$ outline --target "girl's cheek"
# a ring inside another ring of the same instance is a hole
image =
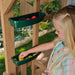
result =
[[[63,40],[64,39],[64,35],[62,34],[60,34],[60,36]]]

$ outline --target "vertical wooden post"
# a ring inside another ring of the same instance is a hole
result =
[[[39,31],[39,23],[34,25],[33,26],[33,46],[37,45],[38,43]],[[40,0],[34,0],[34,12],[39,12],[40,10]],[[33,60],[32,63],[32,68],[31,66],[32,71],[32,75],[35,75],[35,68],[34,61],[36,60]]]
[[[21,66],[21,75],[27,75],[27,69],[26,71],[27,67],[27,64],[25,64]]]
[[[11,57],[15,55],[15,51],[14,40],[14,28],[10,25],[10,21],[9,23],[8,18],[12,17],[13,15],[13,10],[12,9],[6,14],[2,14],[4,13],[3,10],[3,1],[1,0],[1,19],[2,23],[1,21],[2,25],[1,23],[2,27],[3,39],[4,46],[5,58],[5,60],[6,72],[2,74],[5,75],[16,75],[16,67],[12,61],[11,62]]]
[[[38,44],[39,32],[39,23],[38,23],[34,25],[33,26],[33,40],[32,38],[33,42],[33,46],[37,45]],[[40,10],[40,0],[34,0],[34,12],[39,12]]]

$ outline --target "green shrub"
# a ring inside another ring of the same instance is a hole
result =
[[[53,26],[52,21],[46,22],[48,21],[44,22],[40,22],[39,24],[39,28],[40,32],[42,30],[48,29],[48,30],[52,29]]]
[[[47,29],[47,28],[49,24],[48,22],[40,22],[39,25],[39,30],[43,30]]]

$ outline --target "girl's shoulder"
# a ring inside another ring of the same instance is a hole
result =
[[[73,60],[75,63],[75,58],[72,53],[70,49],[69,48],[65,46],[65,47],[62,48],[62,52],[64,52],[63,58],[62,61],[66,62],[68,60]]]
[[[70,49],[66,47],[64,47],[63,51],[65,52],[64,56],[62,60],[62,64],[66,62],[68,63],[69,61],[69,63],[74,62],[75,65],[75,58],[72,53]]]
[[[54,49],[59,49],[59,50],[66,45],[63,44],[63,40],[62,40],[59,38],[55,38],[54,43]]]
[[[55,45],[54,50],[55,52],[58,48],[59,50],[58,49],[59,54],[64,52],[65,54],[64,55],[65,57],[69,56],[70,58],[70,56],[74,58],[74,57],[71,51],[68,47],[63,44],[63,40],[61,40],[61,39],[57,37],[56,39],[55,37],[54,43]]]
[[[58,37],[54,39],[54,44],[56,47],[56,43],[57,44],[61,41],[63,41]]]

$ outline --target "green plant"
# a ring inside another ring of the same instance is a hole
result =
[[[40,10],[41,12],[45,12],[47,14],[54,14],[56,12],[62,7],[61,0],[53,0],[55,1],[47,2],[46,0],[46,5],[40,5]],[[33,2],[34,4],[34,0],[33,0],[30,2],[26,1],[29,5],[34,6]]]
[[[13,13],[14,17],[16,17],[20,15],[21,14],[20,11],[20,7],[19,9],[20,5],[20,0],[17,0],[17,3],[14,5],[13,9]],[[14,34],[16,38],[18,35],[21,36],[20,29],[14,28]]]
[[[33,5],[34,1],[35,0],[33,0],[30,2],[26,1],[29,5],[33,6],[35,5]]]
[[[52,18],[49,22],[47,30],[48,29],[49,30],[55,27],[53,25]]]
[[[47,29],[49,23],[47,22],[40,22],[39,25],[39,30],[43,30]]]
[[[40,32],[42,30],[48,29],[49,31],[53,26],[52,21],[48,22],[48,21],[44,22],[40,22],[39,24],[39,28]]]
[[[14,17],[16,17],[20,15],[21,14],[20,11],[19,6],[20,8],[20,0],[18,0],[16,4],[14,5],[13,10]]]
[[[14,28],[14,33],[15,31],[14,35],[16,36],[21,35],[20,29],[18,28]]]
[[[57,12],[62,6],[61,4],[61,0],[55,0],[50,2],[49,2],[45,5],[41,11],[46,13],[47,14],[53,14]]]
[[[15,28],[14,32],[15,36],[15,40],[18,40],[18,37],[19,39],[22,35],[22,37],[31,36],[30,29],[29,31],[27,27],[25,27],[21,28],[17,29],[19,28]],[[14,5],[13,10],[14,17],[16,17],[20,15],[21,15],[20,10],[19,6],[20,8],[20,0],[18,0],[16,4]],[[35,0],[30,1],[32,2],[25,1],[28,3],[33,6],[33,1]]]
[[[22,36],[29,36],[27,27],[23,27],[25,28],[22,28]]]

